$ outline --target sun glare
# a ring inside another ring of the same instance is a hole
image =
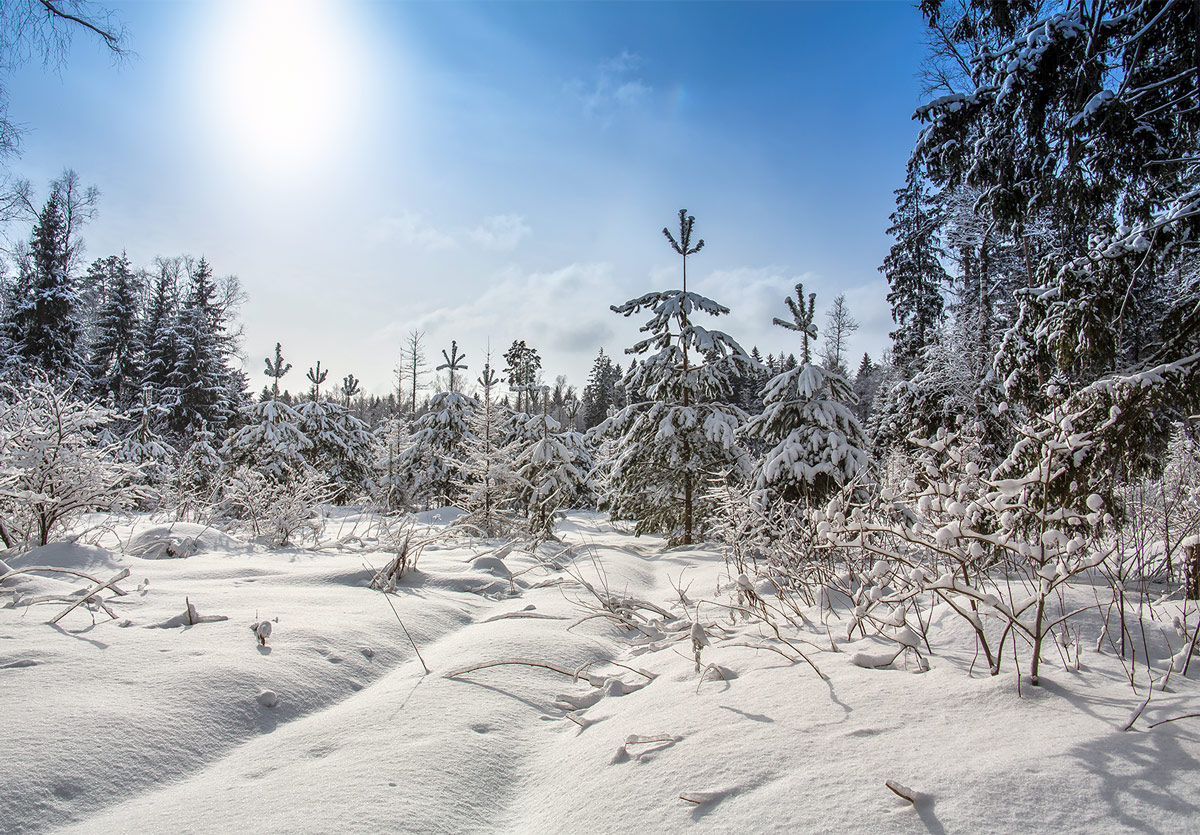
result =
[[[306,0],[244,0],[224,9],[219,37],[216,95],[237,152],[246,156],[251,164],[278,170],[290,170],[318,162],[334,151],[345,123],[351,118],[361,85],[356,77],[357,51],[345,17],[346,5]]]

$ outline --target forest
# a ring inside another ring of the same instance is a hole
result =
[[[938,678],[928,689],[967,700],[964,681],[998,681],[1005,711],[1037,691],[1103,694],[1103,751],[1119,751],[1130,733],[1175,734],[1171,755],[1150,755],[1184,782],[1130,811],[1100,808],[1070,831],[1124,831],[1153,820],[1195,820],[1182,797],[1195,786],[1200,553],[1200,5],[1181,2],[920,2],[928,39],[916,141],[886,226],[892,247],[880,265],[894,326],[883,356],[849,356],[848,340],[859,327],[845,295],[821,302],[800,283],[762,327],[788,330],[794,349],[767,357],[718,327],[738,299],[710,299],[687,288],[706,254],[704,218],[668,209],[661,243],[677,257],[679,287],[612,301],[611,314],[640,323],[640,338],[617,356],[600,349],[586,381],[546,380],[535,334],[520,334],[505,351],[472,358],[413,329],[398,348],[391,395],[368,395],[350,369],[292,368],[297,347],[277,343],[272,356],[243,359],[242,285],[201,256],[164,256],[140,266],[121,253],[84,258],[86,226],[102,209],[98,192],[69,168],[40,194],[12,175],[5,182],[8,239],[0,290],[0,629],[43,610],[81,626],[131,618],[121,581],[53,556],[66,546],[200,561],[207,552],[285,555],[341,554],[356,571],[353,592],[390,600],[372,641],[396,626],[392,663],[400,670],[451,629],[418,598],[433,590],[538,600],[495,629],[538,626],[540,571],[573,588],[574,613],[599,630],[594,655],[508,637],[457,655],[452,685],[500,664],[522,669],[502,685],[525,693],[548,668],[590,688],[557,705],[583,740],[601,699],[671,683],[667,725],[706,691],[732,692],[750,675],[714,653],[747,648],[812,683],[905,671]],[[747,804],[762,775],[696,790],[662,779],[697,822],[761,821]],[[967,794],[923,794],[889,778],[886,788],[919,817],[872,819],[889,831],[940,831],[932,802],[949,823],[970,820]],[[1022,831],[1028,813],[1065,826],[1048,794],[1013,800],[1000,787],[980,800],[1004,831]],[[617,753],[647,765],[685,754],[685,737],[630,734]],[[762,692],[786,700],[792,679],[770,678],[747,709],[771,712]],[[261,651],[287,633],[256,611],[252,628]],[[770,794],[761,808],[802,828],[817,825]],[[899,700],[898,716],[920,713],[920,696],[905,690],[863,700]],[[512,825],[560,827],[547,802]],[[459,577],[463,560],[489,575],[485,594]],[[924,725],[913,745],[948,751],[946,737]],[[726,759],[752,760],[746,739],[717,748]],[[1053,717],[1018,719],[1043,743]],[[57,824],[81,819],[81,809],[39,809]],[[193,594],[177,625],[202,629]],[[29,805],[0,820],[38,829]],[[836,704],[832,682],[804,697]],[[999,753],[970,773],[1009,767]],[[693,568],[705,590],[689,592],[683,576]],[[666,829],[685,828],[686,816],[655,819]],[[973,733],[989,720],[984,709],[968,721]],[[849,816],[834,831],[871,825]],[[609,814],[635,815],[646,798]]]

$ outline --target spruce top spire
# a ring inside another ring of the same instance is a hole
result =
[[[703,247],[705,242],[701,238],[693,248],[691,242],[692,233],[695,220],[694,216],[687,215],[687,209],[679,209],[679,233],[677,239],[668,228],[664,227],[662,231],[676,253],[680,254],[684,258],[683,277],[683,289],[686,293],[686,256],[697,254]]]
[[[793,322],[788,322],[779,318],[773,318],[773,324],[792,330],[803,333],[803,363],[808,364],[810,360],[809,339],[816,339],[818,331],[814,322],[815,302],[815,293],[810,293],[806,304],[804,298],[803,283],[798,283],[795,287],[797,302],[790,297],[784,298],[793,318]]]

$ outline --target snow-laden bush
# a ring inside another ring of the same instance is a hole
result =
[[[89,511],[118,512],[137,504],[142,491],[133,484],[138,468],[118,461],[116,444],[102,442],[103,429],[113,418],[112,412],[97,405],[73,399],[43,378],[34,379],[21,389],[7,384],[0,386],[0,539],[8,549],[45,544],[62,535],[78,516]]]
[[[215,516],[234,529],[240,528],[256,539],[263,540],[275,547],[283,547],[302,541],[306,536],[316,539],[324,529],[324,519],[318,510],[332,499],[333,489],[322,475],[309,468],[296,473],[287,483],[269,478],[254,468],[242,465],[229,474],[215,510]]]
[[[1006,640],[1019,637],[1030,648],[1029,667],[1032,683],[1037,684],[1042,646],[1047,636],[1071,617],[1060,592],[1076,577],[1101,565],[1112,554],[1095,535],[1096,528],[1109,521],[1103,498],[1092,492],[1078,506],[1070,497],[1081,492],[1078,484],[1061,484],[1091,442],[1086,434],[1074,433],[1069,418],[1061,414],[1018,429],[1021,439],[1006,461],[988,475],[979,468],[976,445],[954,433],[940,432],[936,440],[908,439],[919,449],[913,473],[899,485],[887,486],[863,501],[843,493],[809,516],[824,546],[838,551],[847,563],[870,564],[866,577],[844,574],[831,590],[851,595],[856,625],[876,627],[891,623],[904,631],[924,594],[949,607],[969,623],[992,674],[999,674]]]

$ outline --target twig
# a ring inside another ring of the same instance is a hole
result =
[[[1193,713],[1189,714],[1186,714],[1158,721],[1147,726],[1149,728],[1153,728],[1166,723],[1192,718],[1200,718],[1200,713]]]
[[[517,665],[534,667],[546,669],[573,679],[578,679],[577,673],[550,664],[533,661],[513,659],[484,662],[444,674],[443,678],[452,678],[483,669],[500,666],[511,665]]]

